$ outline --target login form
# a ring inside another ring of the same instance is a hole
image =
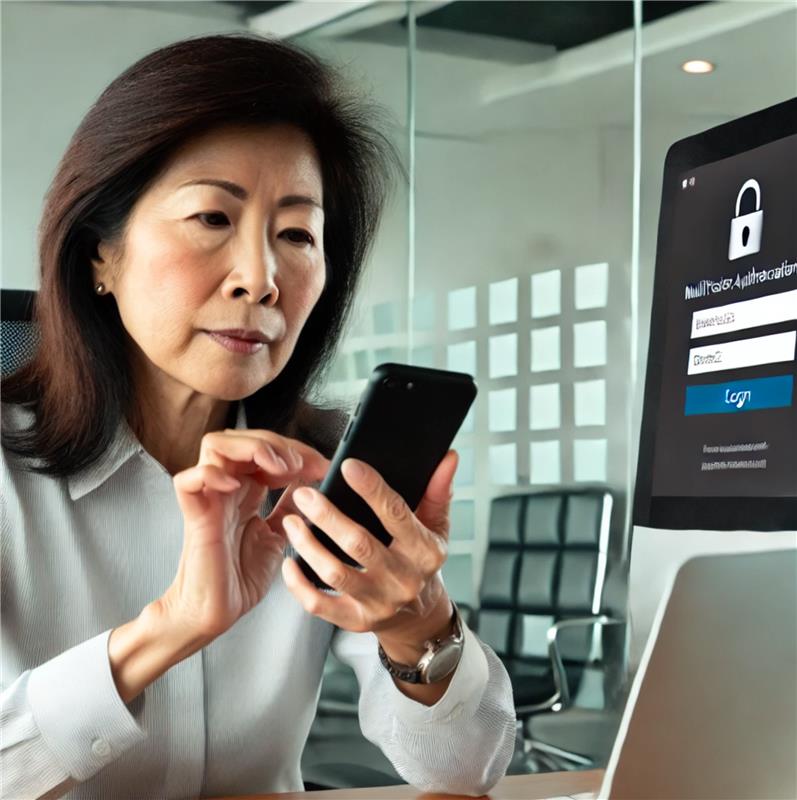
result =
[[[663,250],[667,275],[665,333],[659,405],[653,459],[652,494],[657,496],[748,497],[797,497],[797,163],[797,136],[790,136],[733,157],[711,163],[679,176],[675,185],[664,189],[673,193],[671,232]]]

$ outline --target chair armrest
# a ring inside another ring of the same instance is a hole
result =
[[[625,620],[604,615],[590,616],[560,620],[552,625],[547,631],[548,650],[552,665],[554,682],[561,707],[555,710],[561,710],[568,707],[571,703],[570,693],[567,676],[562,660],[558,642],[559,632],[566,628],[595,625],[606,625],[625,624]]]
[[[555,692],[546,700],[537,704],[516,707],[516,715],[525,716],[547,710],[558,712],[570,706],[571,700],[566,671],[563,665],[558,643],[559,631],[565,628],[588,625],[624,624],[625,620],[610,617],[606,615],[593,616],[565,619],[553,624],[548,630],[547,635],[549,656],[551,661],[555,688]]]

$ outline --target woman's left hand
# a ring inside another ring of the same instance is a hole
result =
[[[437,467],[415,513],[372,467],[357,459],[346,459],[341,468],[345,480],[368,504],[393,538],[389,547],[341,512],[315,488],[303,487],[292,492],[295,506],[366,570],[359,570],[339,560],[313,536],[308,526],[298,515],[288,514],[282,520],[289,540],[322,580],[341,594],[335,597],[318,589],[304,575],[294,559],[285,559],[281,568],[286,584],[307,611],[344,629],[356,632],[371,631],[390,641],[420,644],[432,631],[427,623],[435,621],[440,630],[440,619],[448,620],[452,610],[439,573],[447,557],[449,533],[449,515],[453,478],[458,462],[457,451],[449,450]]]

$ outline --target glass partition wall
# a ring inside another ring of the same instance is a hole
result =
[[[621,550],[628,463],[629,364],[632,257],[634,68],[633,2],[610,4],[612,19],[604,19],[607,4],[467,2],[379,3],[297,38],[297,42],[340,64],[395,115],[395,140],[405,155],[409,181],[398,190],[373,250],[356,317],[322,394],[328,401],[355,400],[374,365],[391,359],[474,374],[480,393],[454,444],[460,458],[455,484],[449,557],[442,574],[454,598],[477,606],[491,499],[497,495],[571,487],[609,486],[615,494],[612,541]]]
[[[408,181],[398,187],[371,256],[356,315],[321,396],[326,401],[353,405],[374,365],[393,360],[472,373],[480,389],[475,405],[454,442],[460,461],[455,481],[449,556],[442,575],[453,598],[477,608],[486,555],[491,501],[501,495],[592,488],[608,488],[613,498],[608,557],[615,581],[609,601],[615,612],[624,612],[624,576],[648,334],[663,165],[668,147],[678,139],[797,95],[797,6],[784,2],[569,2],[480,2],[376,2],[296,38],[299,43],[338,63],[392,112],[394,138],[405,159]],[[602,702],[616,722],[597,729],[591,762],[603,767],[611,746],[623,693]],[[514,760],[510,773],[546,767],[522,757]],[[704,58],[714,69],[702,73],[686,72],[685,63]],[[623,671],[622,648],[611,667]]]

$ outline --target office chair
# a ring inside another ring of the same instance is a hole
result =
[[[605,488],[505,495],[492,499],[486,554],[473,630],[501,657],[512,682],[517,718],[517,749],[510,771],[521,772],[583,768],[594,764],[597,756],[574,751],[536,738],[537,730],[529,725],[538,715],[551,716],[570,708],[576,702],[595,707],[607,731],[606,738],[613,739],[613,731],[606,727],[614,722],[605,711],[605,681],[616,676],[605,669],[607,659],[601,657],[602,629],[623,621],[603,613],[603,597],[609,553],[608,542],[613,499]],[[572,735],[577,729],[577,718],[572,713],[555,738],[561,741],[569,726]],[[584,737],[574,736],[580,746]]]
[[[0,375],[9,374],[25,364],[33,355],[39,340],[38,329],[32,319],[32,313],[36,292],[29,290],[1,289],[0,294]]]

